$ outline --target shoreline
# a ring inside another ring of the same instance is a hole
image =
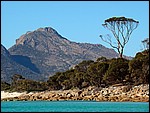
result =
[[[11,92],[1,91],[1,100],[5,98],[18,97],[22,95],[23,94],[28,94],[25,92],[21,92],[23,93],[17,92]]]
[[[8,93],[10,92],[1,91],[1,101],[36,101],[41,100],[52,101],[71,100],[79,100],[98,101],[103,101],[122,102],[129,102],[149,102],[149,84],[140,84],[142,85],[134,86],[127,85],[125,86],[110,86],[107,88],[99,88],[95,86],[90,86],[86,88],[81,89],[63,90],[46,91],[38,92],[29,92],[31,93],[24,92],[18,93],[20,92],[14,92]]]

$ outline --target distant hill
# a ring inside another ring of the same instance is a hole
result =
[[[46,27],[44,28],[40,28],[34,31],[23,34],[20,38],[16,40],[16,44],[9,48],[8,51],[5,49],[1,50],[1,55],[2,67],[1,65],[2,78],[0,78],[5,80],[11,76],[13,75],[11,74],[17,73],[21,74],[25,77],[31,78],[34,80],[47,80],[49,76],[53,76],[56,72],[60,72],[64,71],[81,62],[84,60],[95,60],[100,57],[103,56],[107,58],[111,58],[118,57],[118,55],[113,49],[107,48],[100,44],[80,43],[73,42],[68,40],[68,39],[61,36],[57,31],[50,27]],[[10,68],[6,68],[7,66],[12,67]],[[0,47],[4,48],[2,45]]]

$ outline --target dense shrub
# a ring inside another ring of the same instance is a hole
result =
[[[109,64],[105,62],[98,62],[94,63],[88,67],[88,68],[87,72],[90,77],[89,79],[90,81],[90,85],[99,86],[97,87],[101,86],[103,77],[108,68]]]
[[[1,91],[9,90],[10,88],[10,84],[7,83],[3,81],[1,81]]]
[[[40,91],[47,90],[48,87],[47,86],[46,82],[40,82],[32,80],[26,79],[21,75],[16,74],[12,77],[13,81],[10,85],[10,91],[29,91],[27,92],[34,91]]]
[[[89,65],[93,63],[95,61],[90,60],[86,61],[87,60],[83,61],[77,65],[75,66],[75,70],[77,70],[79,72],[86,72]]]
[[[135,58],[132,59],[129,63],[129,70],[131,77],[132,82],[135,86],[136,85],[144,83],[148,83],[149,79],[149,52],[146,52],[149,50],[141,52],[140,52],[136,54]]]
[[[110,85],[118,83],[122,83],[125,78],[126,75],[128,75],[128,60],[122,58],[118,58],[116,59],[112,59],[110,62],[108,70],[106,72],[104,78],[103,76],[103,81],[108,85]]]

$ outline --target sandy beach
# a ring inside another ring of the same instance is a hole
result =
[[[10,92],[1,91],[1,99],[12,97],[17,97],[22,95],[27,93],[25,92],[20,93],[18,92],[14,92],[10,93]]]

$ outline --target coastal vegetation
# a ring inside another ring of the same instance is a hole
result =
[[[47,81],[40,82],[24,78],[22,75],[15,74],[12,78],[12,83],[10,84],[7,83],[2,81],[1,84],[1,90],[6,91],[16,91],[20,92],[25,91],[29,92],[34,91],[57,90],[61,90],[76,89],[76,88],[80,89],[85,88],[90,86],[103,87],[109,87],[110,85],[119,84],[128,85],[132,85],[149,84],[149,49],[147,49],[141,52],[138,52],[132,60],[130,60],[123,58],[116,58],[108,59],[104,57],[101,57],[94,61],[91,60],[83,61],[77,65],[68,70],[64,72],[59,72],[55,73],[52,77],[51,75]]]

